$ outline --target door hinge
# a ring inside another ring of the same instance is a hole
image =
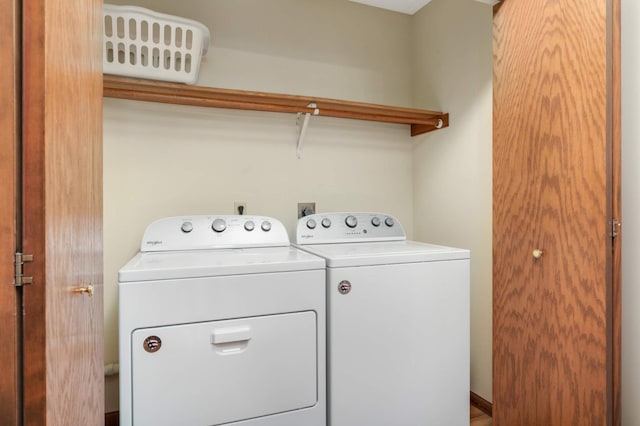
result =
[[[24,276],[23,266],[25,262],[33,262],[33,255],[20,253],[19,252],[15,254],[14,262],[15,270],[14,284],[16,287],[20,287],[24,285],[31,284],[33,281],[33,277],[29,276]]]
[[[610,235],[612,239],[615,239],[618,235],[619,231],[621,227],[621,223],[615,219],[613,219],[610,221],[611,229]]]

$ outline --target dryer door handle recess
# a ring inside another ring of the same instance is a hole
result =
[[[251,326],[241,326],[239,327],[228,327],[214,330],[211,335],[211,344],[216,345],[233,343],[237,343],[248,342],[251,338]]]

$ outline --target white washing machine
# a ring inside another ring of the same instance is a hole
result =
[[[290,246],[286,230],[280,222],[272,218],[252,216],[190,216],[165,218],[150,224],[144,235],[140,252],[119,271],[120,425],[209,426],[213,425],[256,426],[326,426],[325,344],[325,260]]]
[[[408,241],[403,229],[396,219],[388,215],[373,213],[329,213],[307,216],[299,220],[296,235],[297,246],[327,260],[327,329],[328,425],[333,426],[469,426],[470,368],[470,251]]]

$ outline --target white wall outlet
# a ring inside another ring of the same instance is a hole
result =
[[[243,201],[238,201],[234,202],[234,214],[239,215],[246,215],[247,213],[247,203]]]
[[[316,210],[316,203],[314,202],[299,202],[298,205],[297,214],[298,212],[298,218],[299,218],[313,214],[315,214]]]

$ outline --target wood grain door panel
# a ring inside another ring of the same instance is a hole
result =
[[[494,305],[494,391],[493,412],[496,425],[605,425],[611,422],[612,360],[611,334],[612,320],[612,251],[609,221],[612,216],[611,152],[612,148],[610,35],[611,2],[603,0],[548,0],[540,2],[504,2],[496,11],[494,22]],[[542,258],[536,260],[532,254],[534,248],[543,250]]]
[[[23,39],[23,151],[24,249],[35,256],[28,268],[35,282],[24,290],[24,425],[86,425],[103,424],[104,415],[102,260],[102,108],[101,35],[102,3],[96,0],[82,1],[61,0],[54,2],[39,0],[24,0]],[[93,283],[95,292],[92,297],[70,291]]]

